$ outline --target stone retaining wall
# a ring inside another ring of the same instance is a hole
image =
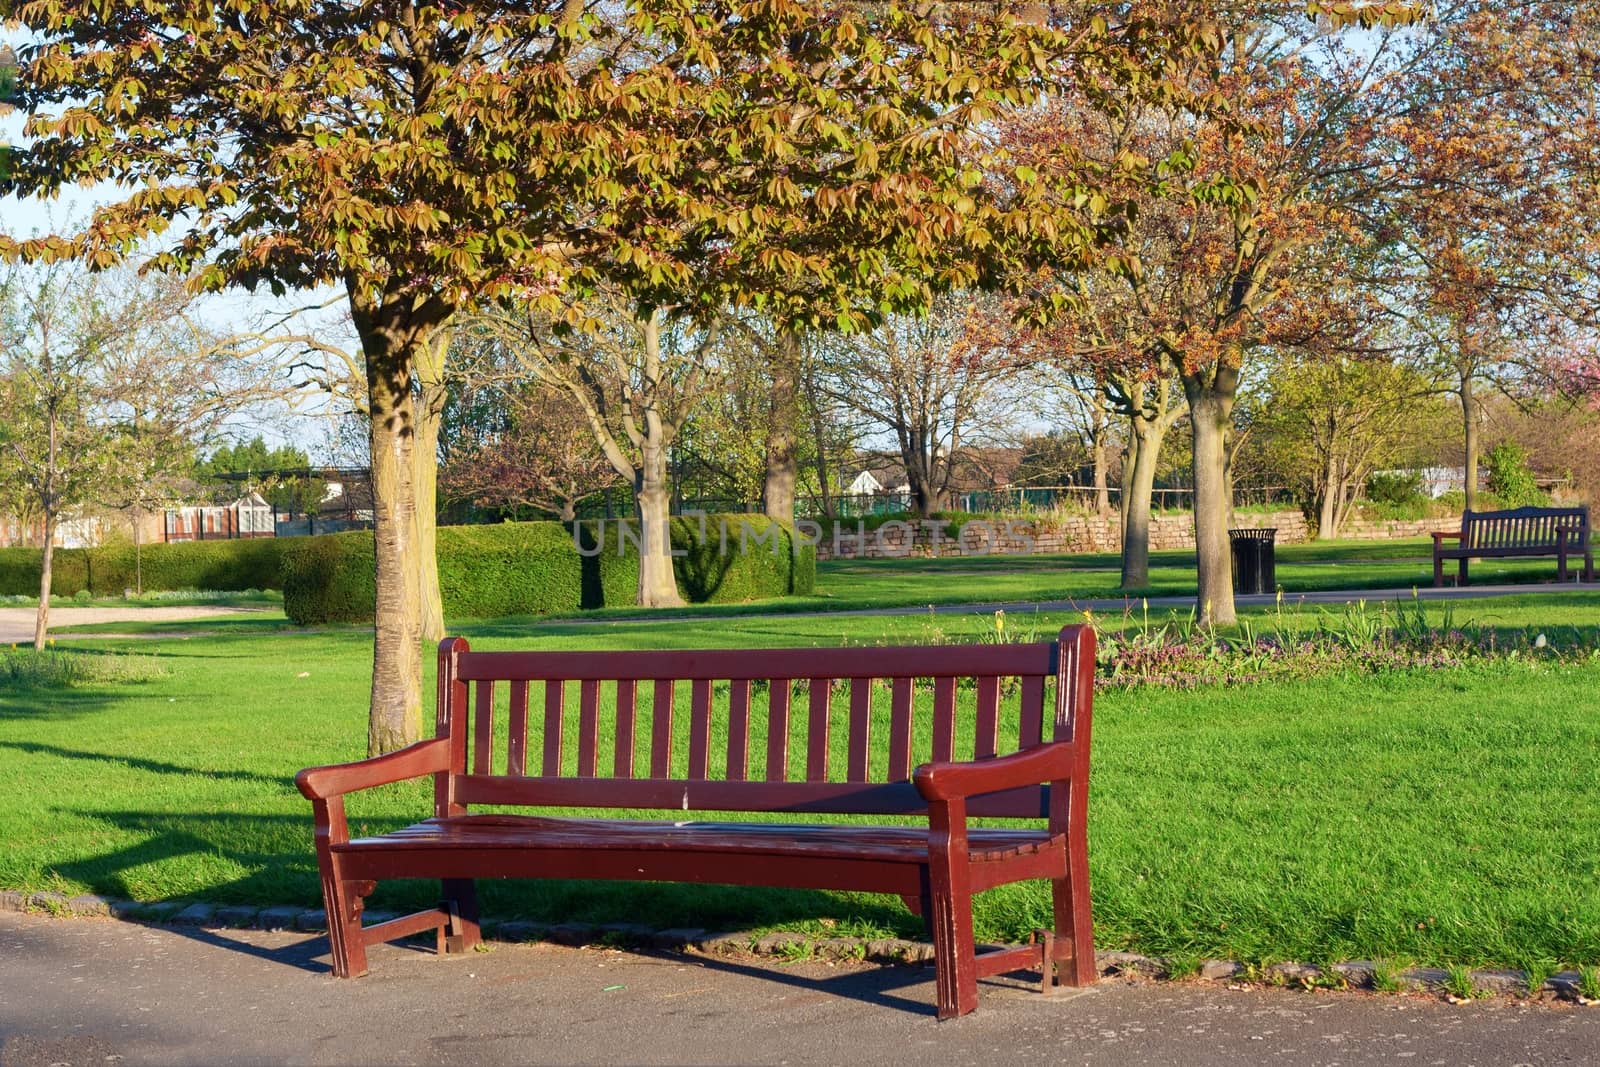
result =
[[[1022,519],[970,520],[961,525],[958,536],[951,537],[948,524],[938,520],[892,521],[872,530],[843,521],[817,545],[817,559],[940,557],[1116,552],[1120,551],[1120,518],[1112,517],[1076,516],[1044,526],[1035,521]],[[1418,520],[1351,520],[1342,535],[1346,538],[1380,540],[1426,536],[1434,530],[1459,530],[1460,516]],[[1276,528],[1278,545],[1310,541],[1312,532],[1300,510],[1286,510],[1270,513],[1241,513],[1238,518],[1241,528]],[[1194,548],[1193,516],[1186,513],[1151,517],[1150,544],[1152,550]]]

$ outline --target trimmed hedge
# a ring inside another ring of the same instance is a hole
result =
[[[445,614],[458,619],[561,612],[634,604],[638,581],[637,525],[612,522],[579,523],[575,542],[573,528],[555,521],[439,528],[438,559]],[[707,516],[703,538],[698,518],[674,518],[671,529],[679,591],[690,602],[732,602],[812,592],[815,576],[815,550],[807,546],[795,557],[792,530],[761,515]],[[285,611],[296,624],[371,621],[375,595],[372,533],[359,531],[286,540],[281,569]]]
[[[195,589],[221,591],[279,588],[281,558],[287,541],[274,538],[259,538],[151,544],[142,547],[142,588],[148,591]],[[52,595],[73,596],[85,590],[98,597],[116,597],[135,587],[136,558],[133,544],[119,544],[87,549],[57,549],[53,558]],[[0,550],[0,596],[38,595],[42,549],[13,547]]]

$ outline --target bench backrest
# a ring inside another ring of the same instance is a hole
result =
[[[868,814],[915,813],[927,808],[909,779],[913,767],[928,760],[979,759],[1031,747],[1049,739],[1088,746],[1094,663],[1094,631],[1083,625],[1064,628],[1056,641],[1022,644],[741,650],[578,652],[473,652],[461,637],[440,643],[437,734],[451,740],[452,769],[436,777],[436,809],[441,816],[461,813],[470,804],[731,811],[782,811]],[[1048,812],[1048,788],[1034,787],[977,799],[968,808],[975,815],[1037,819]],[[688,715],[676,707],[687,688]]]
[[[1462,547],[1476,549],[1556,548],[1558,531],[1566,530],[1565,543],[1570,547],[1586,545],[1590,536],[1588,508],[1582,506],[1567,508],[1524,507],[1515,509],[1485,512],[1464,511],[1462,518]]]

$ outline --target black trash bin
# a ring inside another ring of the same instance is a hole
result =
[[[1234,589],[1237,594],[1256,594],[1275,592],[1275,528],[1260,529],[1234,529],[1229,531],[1233,567]]]

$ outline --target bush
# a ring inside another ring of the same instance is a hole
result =
[[[483,618],[561,612],[634,604],[638,582],[637,527],[603,522],[579,523],[575,542],[573,528],[555,521],[441,528],[438,532],[438,559],[444,611],[451,618]],[[691,602],[731,602],[812,592],[815,575],[815,550],[807,547],[796,559],[792,531],[761,516],[708,516],[704,539],[698,518],[674,518],[671,529],[680,592]],[[371,621],[375,596],[372,534],[362,531],[296,539],[284,552],[282,582],[286,615],[297,624]]]
[[[372,533],[368,531],[346,532],[288,539],[282,555],[280,576],[286,615],[297,624],[372,620],[375,600],[375,564]]]
[[[1538,489],[1535,477],[1528,465],[1526,451],[1513,441],[1503,441],[1492,448],[1484,458],[1488,469],[1487,481],[1489,490],[1511,507],[1532,506],[1549,506],[1549,497]]]
[[[56,549],[53,562],[52,593],[69,598],[85,590],[96,597],[117,597],[136,585],[136,574],[142,573],[142,588],[148,591],[196,589],[235,592],[251,588],[280,588],[280,558],[287,539],[260,538],[151,544],[141,548],[142,564],[137,561],[134,546],[126,542],[87,549]],[[37,595],[43,550],[31,548],[0,548],[0,595]]]
[[[1402,506],[1415,504],[1425,499],[1422,472],[1398,472],[1375,472],[1368,478],[1365,497],[1374,504]]]

